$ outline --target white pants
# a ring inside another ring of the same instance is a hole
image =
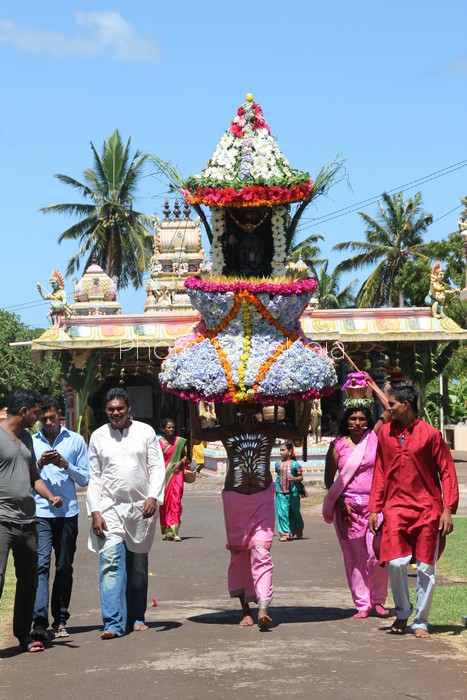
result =
[[[414,619],[411,625],[412,630],[419,628],[428,629],[428,618],[433,598],[439,545],[438,541],[434,557],[435,565],[430,565],[420,561],[416,560],[417,572],[416,611]],[[409,598],[408,577],[407,569],[412,557],[408,556],[395,559],[389,561],[389,580],[395,604],[396,617],[401,620],[408,620],[413,608]]]

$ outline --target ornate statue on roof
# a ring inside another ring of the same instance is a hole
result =
[[[51,326],[58,327],[63,319],[67,315],[71,315],[71,310],[67,303],[67,295],[65,289],[65,282],[63,277],[59,271],[55,269],[52,273],[49,280],[52,289],[51,293],[40,283],[36,281],[37,289],[44,300],[50,300],[50,309],[47,315],[47,320]]]
[[[444,304],[448,295],[460,294],[460,289],[456,288],[451,288],[448,284],[444,282],[444,271],[438,260],[432,268],[430,275],[430,280],[429,295],[432,305],[432,316],[439,319],[444,317]]]
[[[199,310],[202,318],[189,337],[181,338],[164,363],[159,378],[162,387],[187,399],[240,404],[283,404],[291,400],[314,399],[331,392],[336,381],[334,367],[326,352],[304,336],[299,319],[318,284],[308,276],[307,269],[287,271],[286,264],[299,219],[310,202],[328,189],[341,167],[336,161],[323,168],[314,183],[308,173],[292,168],[278,146],[260,107],[249,94],[217,146],[203,173],[183,180],[172,165],[159,161],[160,168],[168,175],[203,221],[211,246],[211,273],[187,278],[185,284],[193,306]],[[203,208],[208,206],[211,211],[210,224]]]

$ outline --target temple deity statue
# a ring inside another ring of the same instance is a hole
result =
[[[321,440],[321,424],[322,414],[321,401],[318,397],[318,399],[313,399],[311,409],[309,430],[315,443],[319,443]]]
[[[50,309],[47,315],[47,319],[50,325],[57,327],[60,325],[60,321],[66,314],[70,314],[71,310],[67,304],[67,295],[65,289],[65,283],[63,278],[58,270],[54,270],[51,275],[50,280],[52,291],[50,292],[38,282],[36,281],[37,289],[44,300],[50,300]]]
[[[430,281],[429,294],[432,304],[432,314],[434,318],[442,318],[445,316],[444,311],[444,305],[447,295],[454,295],[461,291],[457,288],[453,289],[448,284],[444,282],[444,271],[441,267],[438,260],[433,267],[430,274]]]
[[[171,306],[172,304],[172,299],[170,291],[166,285],[162,285],[161,292],[159,299],[159,305],[162,306]]]
[[[162,293],[161,288],[161,284],[158,278],[158,275],[156,271],[152,271],[150,279],[147,281],[145,289],[147,294],[147,298],[145,302],[144,308],[157,305]]]

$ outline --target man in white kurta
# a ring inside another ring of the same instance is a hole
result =
[[[90,549],[99,553],[101,606],[104,628],[101,639],[112,639],[133,631],[143,631],[147,629],[144,618],[147,602],[148,574],[148,553],[152,545],[156,529],[157,505],[163,503],[165,468],[162,453],[154,431],[149,425],[132,420],[127,392],[120,387],[108,391],[105,400],[105,410],[110,422],[92,433],[89,448],[90,478],[87,495],[88,512],[91,516]]]

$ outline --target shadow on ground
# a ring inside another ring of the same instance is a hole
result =
[[[350,618],[354,614],[354,610],[336,608],[301,606],[274,607],[270,606],[270,613],[273,620],[273,626],[287,623],[287,624],[330,621]],[[232,610],[224,610],[188,617],[190,621],[203,624],[225,624],[238,625],[238,620]],[[237,613],[240,615],[240,608]]]
[[[95,632],[99,637],[102,631],[102,625],[92,625],[88,626],[74,626],[69,628],[69,637],[65,638],[51,638],[48,642],[44,642],[46,652],[57,646],[61,648],[67,647],[71,649],[79,648],[78,638],[80,634],[91,632]],[[157,632],[164,632],[182,627],[182,623],[169,620],[157,620],[159,621],[147,623],[149,628]],[[0,650],[0,658],[10,658],[26,652],[18,645],[14,645]],[[124,637],[113,640],[114,644]],[[138,634],[134,632],[130,634]]]

